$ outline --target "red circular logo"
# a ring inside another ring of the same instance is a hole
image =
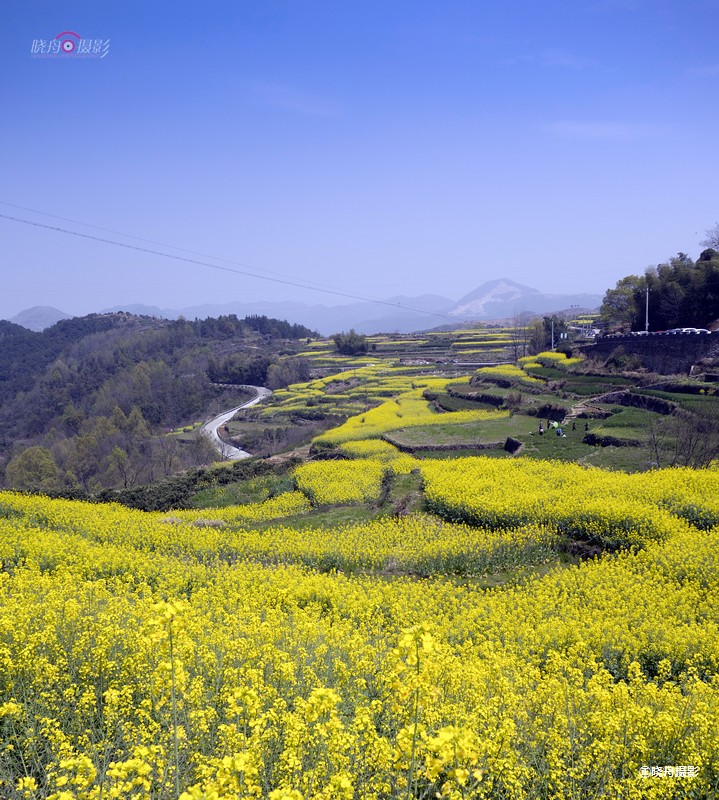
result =
[[[77,44],[81,39],[80,35],[73,31],[63,31],[56,36],[55,39],[60,41],[60,50],[66,54],[71,54],[75,51]],[[68,37],[75,37],[71,38]]]

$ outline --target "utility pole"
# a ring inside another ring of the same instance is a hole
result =
[[[645,317],[645,330],[648,334],[649,328],[649,286],[647,281],[646,290],[646,294]]]
[[[553,352],[555,348],[554,327],[554,317],[552,317],[551,320],[551,349]]]

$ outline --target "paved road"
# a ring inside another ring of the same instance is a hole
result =
[[[218,428],[228,422],[238,410],[253,406],[272,394],[270,390],[264,387],[252,386],[243,386],[242,388],[251,389],[257,392],[257,396],[251,400],[219,415],[203,425],[200,432],[206,436],[217,451],[225,460],[238,460],[251,457],[253,454],[232,446],[222,441],[218,433]]]

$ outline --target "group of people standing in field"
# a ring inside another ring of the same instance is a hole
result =
[[[547,419],[546,426],[546,430],[548,431],[553,429],[559,437],[566,437],[566,435],[558,422]],[[544,421],[540,419],[539,426],[539,435],[542,436],[545,432]],[[571,430],[576,432],[576,420],[573,420]],[[585,422],[584,429],[586,433],[589,429],[588,422]]]

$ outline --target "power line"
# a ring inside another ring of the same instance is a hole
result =
[[[434,312],[384,300],[380,300],[333,289],[312,287],[294,280],[261,275],[247,270],[213,264],[209,262],[177,255],[79,232],[58,226],[54,226],[1,213],[0,218],[70,235],[103,243],[110,244],[183,262],[202,266],[231,273],[255,278],[293,287],[307,289],[350,299],[388,306],[431,316],[455,320],[448,315],[440,312]]]
[[[238,267],[256,270],[267,274],[289,279],[290,276],[275,271],[257,267],[240,262],[216,256],[186,248],[179,247],[155,240],[137,236],[119,231],[52,214],[9,202],[0,200],[0,204],[48,217],[79,225],[89,228],[156,245],[178,251],[188,253],[215,261],[221,261]],[[303,279],[302,283],[307,284],[307,288],[331,289],[343,291],[337,287],[330,284],[322,284],[314,281]]]

